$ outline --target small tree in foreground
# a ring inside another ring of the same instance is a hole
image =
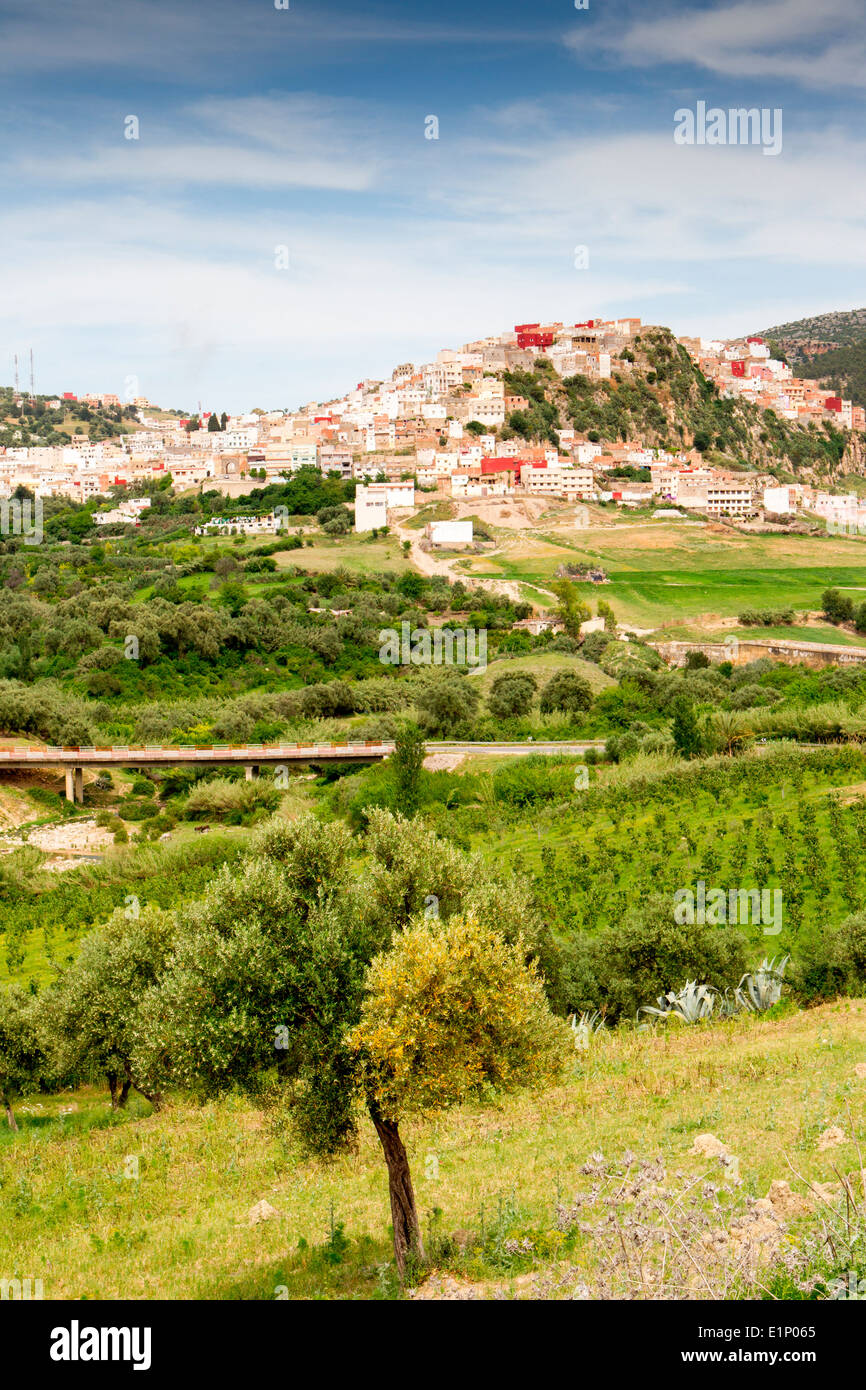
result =
[[[168,1082],[211,1096],[240,1086],[259,1099],[271,1096],[284,1105],[307,1152],[327,1158],[355,1141],[362,1096],[381,1141],[389,1173],[396,1260],[402,1277],[408,1251],[419,1246],[417,1214],[398,1119],[410,1111],[453,1103],[490,1087],[524,1084],[546,1074],[557,1024],[548,1011],[539,977],[525,959],[540,951],[543,937],[525,884],[496,884],[480,857],[464,855],[420,825],[376,810],[363,844],[368,859],[360,875],[353,858],[360,845],[339,822],[324,827],[311,815],[290,823],[277,817],[257,830],[242,868],[222,866],[202,899],[181,908],[173,954],[163,978],[146,991],[135,1017],[134,1074],[156,1089]],[[394,1063],[400,1045],[413,1062],[414,1090]],[[439,916],[419,926],[419,916],[432,907]]]
[[[394,938],[391,948],[370,963],[360,1021],[348,1036],[348,1047],[358,1060],[358,1078],[387,1163],[396,1265],[402,1280],[409,1258],[423,1259],[423,1248],[408,1158],[399,1130],[399,1120],[412,1114],[435,1112],[471,1100],[551,1080],[560,1073],[570,1048],[567,1027],[551,1014],[536,967],[526,963],[523,942],[507,943],[498,933],[472,916],[419,920]]]

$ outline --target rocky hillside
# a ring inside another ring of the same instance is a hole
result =
[[[866,341],[866,308],[848,311],[837,311],[806,318],[757,331],[759,335],[776,342],[781,346],[787,356],[816,355],[821,352]]]
[[[798,357],[793,359],[797,373],[806,378],[819,381],[833,393],[852,400],[855,405],[866,406],[866,333],[859,344],[840,347],[812,357]]]
[[[605,444],[638,440],[646,446],[666,446],[673,450],[695,448],[716,466],[774,473],[780,477],[815,478],[827,481],[847,472],[866,473],[866,436],[833,429],[832,425],[800,427],[744,401],[722,398],[715,384],[706,379],[668,328],[646,326],[630,348],[614,359],[610,381],[577,376],[560,380],[545,359],[538,359],[532,372],[508,372],[505,381],[514,394],[526,397],[530,406],[509,416],[505,433],[529,439],[557,441],[557,428],[571,427]]]

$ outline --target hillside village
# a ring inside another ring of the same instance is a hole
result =
[[[662,362],[691,363],[701,387],[726,409],[755,408],[796,442],[860,455],[866,410],[794,376],[761,336],[729,341],[681,338],[628,318],[574,323],[530,323],[438,353],[434,362],[398,364],[388,380],[363,380],[337,401],[309,403],[298,410],[187,418],[161,412],[142,396],[132,401],[134,421],[117,437],[94,441],[87,432],[72,436],[69,445],[10,444],[0,450],[0,497],[25,487],[37,498],[58,497],[84,502],[170,475],[176,492],[214,490],[228,497],[249,494],[251,483],[282,482],[305,466],[358,483],[355,522],[357,531],[379,530],[395,509],[412,509],[430,493],[455,500],[522,497],[610,503],[628,508],[655,505],[721,518],[789,518],[801,510],[856,531],[866,517],[856,493],[828,489],[813,468],[784,468],[757,442],[744,430],[720,452],[705,433],[677,422],[663,391]],[[573,416],[614,385],[642,390],[643,425],[630,436],[562,423],[551,397],[564,389]],[[117,410],[121,401],[113,394],[72,395],[45,398],[42,417],[80,402],[94,410]],[[137,524],[146,498],[96,513],[97,522]],[[19,412],[27,410],[27,396],[13,398]],[[263,517],[262,530],[274,529],[278,522]]]

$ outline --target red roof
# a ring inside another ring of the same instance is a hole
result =
[[[520,472],[521,466],[525,465],[525,460],[514,458],[489,457],[481,459],[481,472],[489,474],[508,471]]]

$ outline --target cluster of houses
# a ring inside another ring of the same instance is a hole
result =
[[[610,378],[613,361],[626,370],[642,321],[625,319],[517,324],[514,329],[440,351],[431,363],[399,363],[388,380],[363,380],[337,401],[311,402],[295,411],[252,412],[215,421],[207,410],[194,422],[159,414],[143,396],[135,399],[139,426],[120,438],[95,443],[80,434],[66,447],[12,447],[0,451],[0,498],[22,484],[39,496],[63,496],[82,501],[170,474],[176,490],[216,490],[229,497],[246,495],[257,482],[283,481],[305,466],[359,482],[355,529],[370,532],[388,524],[388,512],[415,506],[416,490],[434,491],[458,500],[521,496],[612,502],[628,507],[656,504],[721,517],[748,518],[764,510],[780,514],[812,507],[807,493],[774,494],[774,477],[710,469],[696,449],[671,453],[628,441],[605,446],[570,428],[557,430],[558,447],[500,436],[511,415],[529,409],[533,403],[509,390],[504,373],[531,369],[541,357],[559,377]],[[760,337],[725,342],[684,337],[680,342],[724,396],[742,397],[795,422],[830,421],[850,429],[866,430],[865,410],[797,378]],[[114,395],[82,397],[92,405],[120,404]],[[47,404],[58,410],[74,396],[66,393]]]
[[[794,377],[791,367],[772,357],[770,347],[760,335],[726,342],[689,338],[680,339],[704,374],[716,383],[723,397],[746,399],[765,409],[771,409],[782,418],[801,424],[828,422],[840,427],[862,431],[866,428],[866,409],[840,397],[830,395],[813,381]]]

